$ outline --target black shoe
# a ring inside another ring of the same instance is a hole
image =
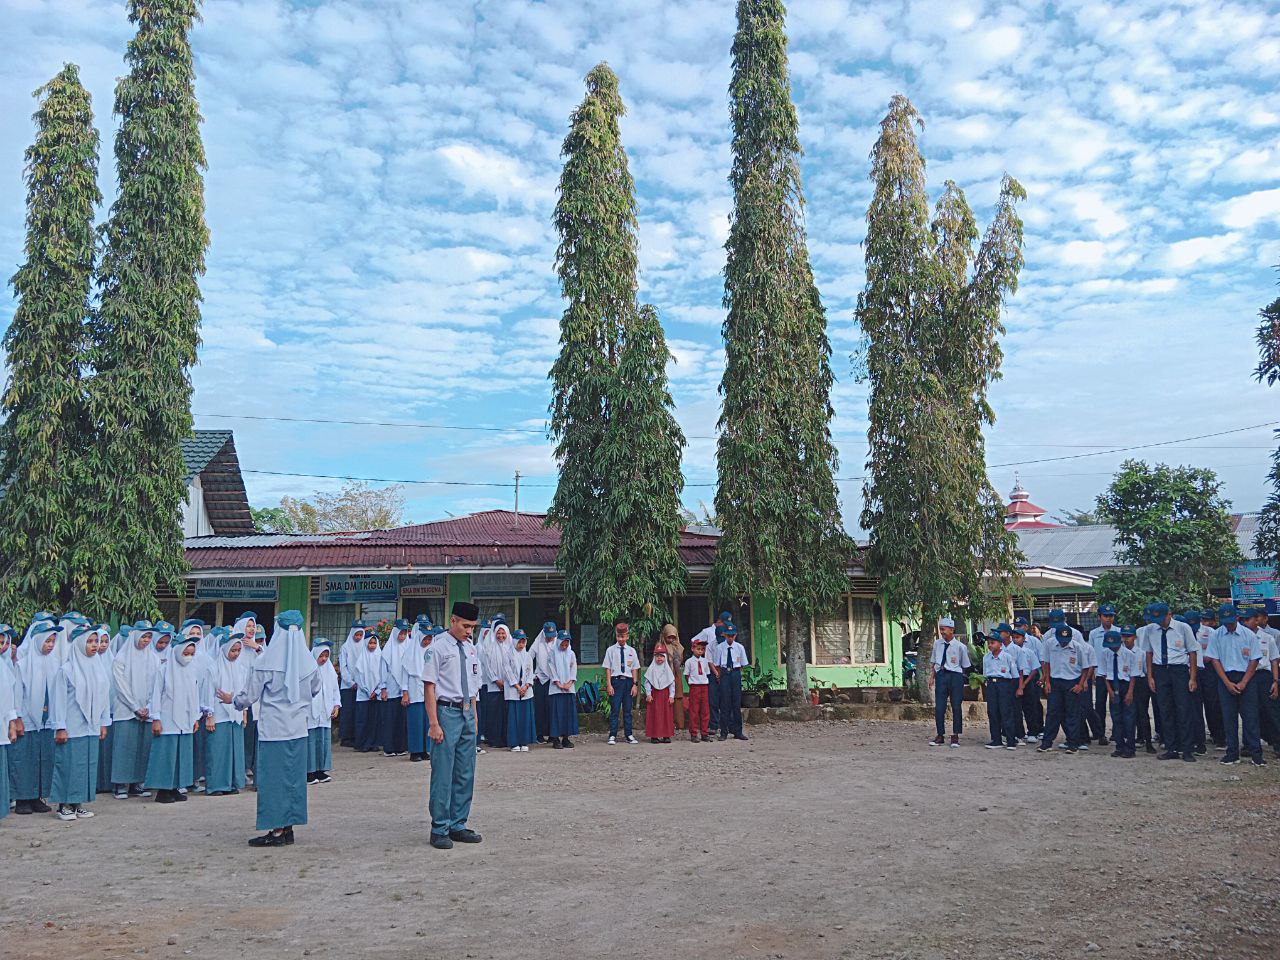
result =
[[[187,802],[187,794],[177,790],[171,791],[174,802]]]
[[[1050,745],[1046,745],[1042,743],[1037,749],[1037,752],[1044,753],[1052,753],[1054,748]]]
[[[749,739],[746,736],[740,733],[735,733],[732,737],[736,740],[745,741]]]
[[[663,737],[665,738],[660,738],[660,742],[665,744],[669,744],[672,742],[672,738],[668,737]]]
[[[701,736],[701,742],[706,743],[712,742],[710,736],[706,734]]]
[[[1145,752],[1148,754],[1154,754],[1157,752],[1153,745],[1149,741],[1145,745]]]
[[[291,826],[284,829],[284,830],[280,835],[285,845],[292,845],[296,842],[292,825]]]
[[[1182,757],[1183,762],[1196,762],[1196,756],[1194,752],[1186,752]]]
[[[18,800],[15,804],[14,813],[20,815],[28,815],[33,813],[30,800]]]
[[[178,796],[175,791],[167,790],[157,790],[155,796],[155,802],[161,804],[169,804],[177,802]]]
[[[724,741],[728,738],[728,734],[722,732],[719,736],[719,741]]]
[[[562,746],[565,748],[574,748],[575,746],[572,740],[567,737],[563,737],[561,741]]]
[[[1065,748],[1065,753],[1070,754],[1075,754],[1078,752],[1078,748],[1075,746],[1069,746]]]
[[[292,841],[285,838],[284,834],[279,834],[272,832],[256,837],[252,838],[248,841],[248,845],[254,847],[274,847],[286,845]]]
[[[225,796],[229,795],[229,791],[209,791],[206,795],[209,797],[218,797]]]
[[[1266,764],[1265,760],[1261,756],[1252,758],[1251,763],[1254,766],[1265,766]]]
[[[660,742],[659,739],[660,738],[653,737],[649,738],[651,743],[653,744],[657,744]]]
[[[409,758],[411,762],[422,762],[425,758],[425,754],[421,753],[411,753]]]
[[[1200,745],[1194,748],[1195,754],[1200,755],[1204,755],[1207,751],[1206,745]]]
[[[552,741],[552,745],[553,749],[563,749],[563,743],[558,739]]]
[[[1222,765],[1235,765],[1241,762],[1239,757],[1233,757],[1229,755],[1225,755],[1217,761]]]
[[[482,839],[481,835],[471,829],[466,828],[458,830],[451,831],[449,835],[449,839],[455,842],[473,844],[480,843]]]
[[[318,779],[318,775],[313,772],[307,773],[307,778],[306,782],[309,784],[315,783]]]
[[[52,808],[41,799],[38,798],[30,801],[32,813],[47,813],[52,812]]]
[[[1099,746],[1105,746],[1110,745],[1110,741],[1105,735],[1098,738],[1097,742]]]
[[[1167,751],[1158,755],[1158,759],[1163,760],[1176,760],[1181,759],[1181,754],[1173,751]]]
[[[1124,756],[1123,752],[1121,750],[1117,749],[1110,754],[1111,757],[1116,758]]]
[[[432,833],[430,841],[431,846],[438,849],[452,849],[454,845],[452,840],[447,836]]]

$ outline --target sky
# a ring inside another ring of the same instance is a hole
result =
[[[584,94],[583,76],[602,59],[616,71],[627,110],[621,129],[637,188],[642,298],[658,307],[675,360],[669,371],[679,419],[687,435],[685,505],[713,500],[729,164],[728,87],[735,5],[727,0],[369,0],[365,2],[205,1],[193,38],[206,153],[206,206],[211,235],[194,406],[198,428],[232,428],[255,506],[341,484],[298,474],[427,481],[405,485],[411,522],[512,505],[518,469],[522,509],[545,509],[554,490],[555,466],[544,430],[561,311],[551,217],[568,117]],[[991,480],[1006,496],[1016,477],[1049,512],[1088,507],[1126,456],[1213,467],[1237,510],[1258,509],[1265,495],[1272,422],[1280,420],[1280,394],[1254,382],[1256,312],[1276,296],[1280,247],[1280,5],[1261,1],[1045,2],[794,0],[788,15],[792,84],[800,122],[809,247],[832,338],[840,488],[846,525],[857,528],[866,445],[867,396],[849,358],[860,338],[853,310],[865,280],[861,246],[870,191],[868,155],[891,95],[905,93],[921,111],[931,199],[955,179],[986,227],[1004,172],[1025,185],[1025,267],[1005,319],[1003,376],[991,389],[998,422],[987,434]],[[69,61],[79,63],[103,138],[102,192],[114,193],[112,97],[130,30],[122,0],[0,0],[0,271],[10,277],[23,255],[23,151],[33,137],[31,93]],[[434,424],[465,429],[300,423],[298,419]],[[1099,450],[1216,435],[1124,454]],[[12,289],[0,290],[0,327],[13,316]]]

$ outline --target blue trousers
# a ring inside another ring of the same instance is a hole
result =
[[[610,737],[616,737],[619,729],[619,718],[622,717],[624,734],[628,737],[633,736],[632,694],[633,682],[632,678],[614,677],[611,681],[613,692],[610,696],[610,706],[609,733]]]
[[[372,752],[378,747],[380,739],[378,706],[379,702],[374,700],[356,701],[354,714],[355,718],[354,725],[355,747],[359,752]]]
[[[1015,718],[1014,720],[1016,681],[1006,678],[988,678],[985,687],[987,710],[991,743],[999,743],[1003,741],[1008,746],[1016,746]]]
[[[379,703],[378,709],[380,714],[381,738],[384,754],[404,754],[407,750],[407,728],[405,718],[405,708],[401,702],[399,694],[388,694],[388,700]]]
[[[539,742],[550,736],[550,705],[548,701],[550,682],[534,679],[534,709],[536,736]]]
[[[1196,706],[1192,694],[1188,688],[1190,674],[1188,665],[1153,665],[1156,688],[1156,700],[1162,725],[1166,751],[1194,756],[1196,737]]]
[[[1064,733],[1068,747],[1078,747],[1082,743],[1081,716],[1084,693],[1078,694],[1072,693],[1071,689],[1078,681],[1074,679],[1051,678],[1048,698],[1045,727],[1041,741],[1042,748],[1052,746],[1061,728]]]
[[[741,668],[722,669],[719,681],[720,708],[719,712],[721,737],[731,735],[740,736],[743,730],[741,708],[742,691],[741,680]]]
[[[1240,728],[1243,728],[1244,747],[1253,759],[1263,759],[1259,728],[1258,704],[1256,698],[1257,687],[1252,682],[1239,694],[1231,693],[1219,678],[1217,682],[1227,747],[1225,758],[1237,760],[1240,756]],[[1244,677],[1243,671],[1226,671],[1227,677],[1234,683],[1239,683]]]
[[[964,675],[948,670],[938,670],[935,675],[935,724],[937,737],[945,736],[945,722],[947,706],[950,702],[952,713],[952,731],[956,736],[963,732],[963,703]]]
[[[1270,700],[1271,678],[1269,664],[1265,670],[1261,661],[1250,684],[1255,690],[1253,695],[1258,707],[1260,739],[1270,744],[1280,757],[1280,700]]]
[[[469,704],[461,709],[439,705],[437,711],[439,724],[444,734],[443,742],[433,744],[430,756],[431,770],[429,792],[429,806],[432,823],[431,834],[443,836],[466,827],[472,802],[477,748],[476,718]]]
[[[1131,755],[1135,753],[1136,743],[1135,737],[1137,692],[1138,683],[1145,683],[1145,678],[1137,678],[1134,682],[1134,702],[1126,704],[1125,700],[1129,687],[1128,683],[1122,682],[1114,687],[1114,694],[1110,699],[1109,707],[1112,725],[1112,737],[1119,752]]]
[[[719,680],[713,672],[709,678],[708,687],[709,721],[708,730],[713,732],[719,728],[719,705],[720,701],[719,690]]]
[[[405,713],[407,732],[407,750],[412,755],[426,755],[429,751],[430,741],[427,735],[428,726],[424,702],[410,702],[405,709]]]
[[[1105,740],[1106,718],[1108,711],[1108,700],[1105,678],[1095,678],[1092,683],[1092,691],[1085,691],[1085,718],[1089,734],[1092,739]]]
[[[503,691],[485,691],[480,692],[479,701],[479,732],[488,746],[498,748],[506,746],[506,722],[507,712]]]

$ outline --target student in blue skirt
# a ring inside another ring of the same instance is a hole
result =
[[[99,632],[93,627],[77,626],[72,629],[69,642],[70,654],[55,678],[50,705],[51,722],[55,733],[53,774],[49,798],[56,806],[59,820],[74,821],[95,816],[84,805],[93,802],[97,785],[98,744],[105,738],[110,717],[110,690],[106,677],[93,662],[99,651]]]
[[[244,743],[244,712],[216,697],[216,690],[241,690],[247,686],[249,667],[247,658],[243,656],[243,634],[230,632],[219,637],[219,654],[209,678],[212,689],[212,714],[215,726],[208,738],[206,761],[206,789],[209,796],[237,795],[246,783]]]
[[[186,801],[184,788],[194,782],[193,743],[196,728],[210,711],[201,706],[197,669],[194,665],[198,643],[190,640],[177,640],[165,650],[153,684],[149,707],[153,736],[144,783],[150,789],[155,791],[156,802],[165,804]]]
[[[112,665],[112,753],[110,777],[115,789],[115,798],[123,800],[129,797],[150,797],[152,793],[142,788],[153,737],[148,707],[151,691],[160,662],[153,649],[153,626],[149,620],[140,620],[122,629],[122,639]]]
[[[535,739],[534,696],[534,679],[535,667],[533,654],[527,648],[527,634],[518,628],[512,635],[512,649],[508,651],[506,660],[504,694],[507,711],[506,733],[511,752],[528,752],[529,746]]]
[[[407,734],[406,743],[410,761],[421,762],[428,758],[429,750],[428,728],[425,705],[424,667],[432,639],[440,630],[423,617],[419,617],[412,629],[407,649],[401,658],[400,671],[401,700],[404,708]]]
[[[10,804],[10,779],[8,769],[8,752],[13,741],[20,736],[21,720],[18,680],[12,657],[12,640],[16,633],[9,625],[0,624],[0,820],[8,815]]]
[[[242,710],[259,703],[258,764],[255,776],[257,795],[257,829],[268,831],[247,841],[254,847],[274,847],[294,844],[294,827],[307,823],[308,718],[314,697],[319,693],[323,682],[315,659],[307,648],[300,611],[290,610],[278,616],[272,638],[262,655],[255,659],[247,688],[232,696],[230,691],[215,691],[215,697]]]
[[[340,702],[337,675],[332,663],[332,645],[327,639],[318,638],[313,642],[311,653],[316,662],[321,681],[320,690],[312,697],[308,726],[308,783],[329,783],[332,779],[328,772],[332,765],[332,722],[339,716]]]
[[[51,621],[40,621],[29,630],[19,651],[17,666],[22,689],[21,722],[24,732],[8,751],[9,772],[16,814],[46,813],[52,810],[42,799],[48,797],[52,783],[54,735],[50,710],[52,691],[60,665],[55,652],[58,627]]]
[[[570,738],[579,732],[577,709],[576,684],[578,665],[575,653],[572,649],[570,632],[562,629],[557,636],[557,645],[551,657],[551,674],[552,680],[549,691],[550,735],[554,749],[571,748],[575,745]]]

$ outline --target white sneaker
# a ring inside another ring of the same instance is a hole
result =
[[[114,794],[114,798],[118,800],[128,800],[128,794],[127,790],[124,791],[116,791]]]
[[[514,747],[510,748],[510,752],[517,752],[515,753],[521,752],[521,747],[519,746],[512,746]]]
[[[58,810],[56,815],[59,820],[66,821],[75,821],[77,818],[76,812],[69,807],[61,806]]]
[[[627,743],[633,745],[638,744],[638,740],[633,736],[629,736],[625,739],[627,739]]]
[[[75,815],[77,819],[84,819],[93,818],[96,814],[92,811],[81,807],[75,810]]]
[[[323,784],[332,782],[332,777],[325,772],[313,782]]]
[[[608,739],[608,745],[616,745],[616,737],[610,736]]]
[[[1024,742],[1028,744],[1033,744],[1039,742],[1039,737],[1029,735],[1024,738]]]
[[[528,745],[522,745],[520,748],[521,752],[529,752],[530,749]]]
[[[477,755],[484,755],[488,751],[483,747],[477,747]]]

